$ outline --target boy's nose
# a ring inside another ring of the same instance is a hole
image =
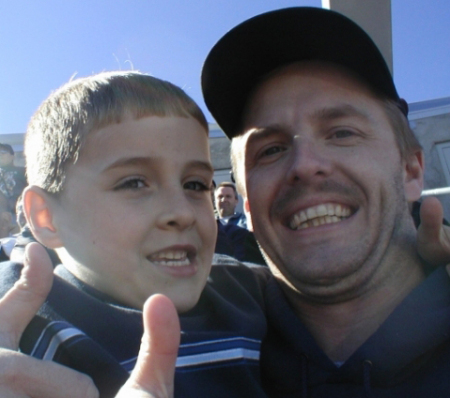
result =
[[[184,194],[184,192],[178,193],[174,193],[167,195],[163,199],[163,207],[158,219],[158,224],[160,228],[167,229],[179,229],[181,230],[189,228],[195,223],[195,213],[191,204]]]

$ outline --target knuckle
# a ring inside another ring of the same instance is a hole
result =
[[[77,385],[81,393],[80,398],[97,398],[99,397],[99,393],[94,383],[91,378],[83,374],[79,374],[79,380],[77,381]]]

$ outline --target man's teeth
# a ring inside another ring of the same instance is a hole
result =
[[[190,264],[190,260],[187,256],[187,251],[166,251],[164,252],[160,252],[157,254],[149,257],[150,261],[159,265],[166,266],[185,266]]]
[[[328,203],[330,204],[323,204],[305,209],[296,214],[290,222],[290,228],[295,230],[297,229],[301,229],[338,222],[350,216],[351,212],[350,208],[337,204]]]

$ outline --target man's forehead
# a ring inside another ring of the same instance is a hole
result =
[[[230,187],[224,186],[226,187],[219,187],[216,192],[219,194],[227,194],[232,193],[234,192],[232,188]]]
[[[354,72],[344,66],[329,62],[313,60],[308,60],[285,65],[275,70],[263,78],[255,87],[249,96],[244,111],[244,119],[246,111],[255,98],[265,87],[272,86],[275,88],[279,87],[278,81],[282,80],[286,80],[304,77],[319,78],[325,80],[335,81],[337,80],[345,82],[345,85],[356,86],[376,97],[376,91],[367,84],[363,79]]]
[[[330,63],[314,61],[304,61],[284,66],[271,74],[261,81],[249,97],[243,115],[241,135],[247,134],[249,128],[258,127],[252,125],[254,114],[267,119],[292,110],[292,101],[298,101],[298,108],[311,108],[316,115],[330,118],[342,114],[358,114],[358,96],[362,94],[368,98],[379,99],[374,91],[354,73],[343,67]],[[327,101],[330,96],[320,97],[317,93],[328,92],[333,95],[333,103]],[[310,107],[312,100],[319,98],[320,103]]]

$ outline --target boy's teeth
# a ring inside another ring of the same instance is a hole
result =
[[[351,212],[350,208],[337,204],[328,203],[330,204],[321,204],[317,206],[311,207],[301,211],[294,216],[289,225],[292,230],[303,229],[316,226],[338,222],[350,216]]]
[[[167,251],[163,252],[160,252],[157,254],[149,257],[149,260],[160,265],[169,266],[182,266],[189,265],[190,261],[187,255],[187,251]]]

